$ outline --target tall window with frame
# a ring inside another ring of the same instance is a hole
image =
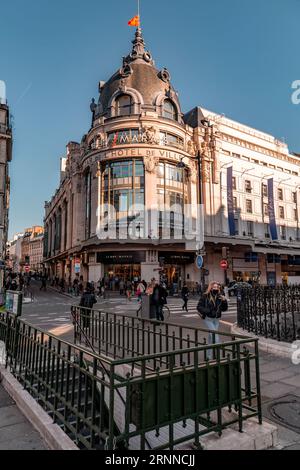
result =
[[[92,177],[91,172],[89,169],[85,174],[85,239],[89,239],[91,234],[91,187]]]
[[[145,225],[144,220],[145,215],[142,208],[145,203],[145,173],[143,160],[138,159],[133,160],[125,160],[107,163],[102,176],[102,204],[108,204],[114,207],[116,214],[116,229],[118,234],[121,228],[127,230],[129,222],[136,238],[143,237]]]
[[[184,229],[184,204],[188,204],[188,191],[187,180],[185,170],[170,164],[161,162],[158,166],[157,171],[157,189],[159,217],[159,236],[161,237],[165,234],[170,233],[170,237],[174,236],[175,231],[183,233]]]
[[[264,197],[268,197],[268,187],[267,185],[263,183],[262,186],[262,196]]]
[[[252,214],[253,211],[252,206],[252,200],[247,199],[246,202],[246,212]]]
[[[178,119],[177,109],[176,108],[172,101],[167,99],[168,100],[164,100],[163,106],[163,110],[162,114],[164,118],[172,119],[177,121]]]
[[[250,180],[246,180],[245,183],[245,192],[250,193],[251,195],[252,191],[252,187],[251,182]]]
[[[131,96],[127,94],[122,94],[124,95],[119,96],[116,101],[116,115],[119,116],[127,116],[133,114],[134,106],[133,100]]]

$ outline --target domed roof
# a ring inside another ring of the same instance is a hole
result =
[[[136,32],[132,51],[128,56],[123,58],[123,65],[104,85],[101,81],[99,88],[100,96],[97,109],[95,109],[96,115],[112,117],[111,109],[115,99],[118,95],[125,94],[129,94],[133,96],[134,100],[139,107],[139,112],[143,110],[157,111],[157,109],[166,98],[172,100],[177,110],[179,119],[181,122],[181,113],[180,106],[177,95],[170,82],[170,74],[165,68],[160,71],[156,69],[155,65],[150,52],[146,51],[143,37],[140,27]]]

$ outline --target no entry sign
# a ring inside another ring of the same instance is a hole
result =
[[[224,259],[222,261],[221,259],[220,266],[223,270],[227,270],[228,268],[228,261]]]

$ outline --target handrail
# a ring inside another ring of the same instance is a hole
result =
[[[155,320],[144,318],[137,316],[137,312],[132,316],[120,313],[106,312],[101,310],[86,308],[88,307],[80,307],[77,305],[73,305],[70,307],[81,308],[93,312],[97,312],[104,315],[106,314],[121,318],[136,319],[140,321],[148,322],[151,324],[159,324],[166,325],[179,328],[181,327],[195,331],[199,331],[207,333],[214,333],[216,331],[200,327],[189,326],[168,322],[160,322],[159,320]],[[222,332],[219,331],[218,334],[223,336],[227,336],[233,338],[239,338],[243,341],[245,338],[254,339],[250,336],[232,333]]]
[[[96,353],[96,352],[85,332],[78,321],[76,317],[76,310],[72,307],[71,312],[73,319],[76,323],[87,342],[92,350],[95,355]],[[115,389],[125,408],[126,408],[126,403],[120,392],[118,388]],[[110,377],[110,372],[108,372],[106,368],[102,363],[101,359],[99,359],[99,354],[98,357],[99,362],[103,368],[109,379]],[[151,449],[152,449],[147,438],[145,438],[145,442],[150,450]],[[75,312],[73,316],[73,311]]]

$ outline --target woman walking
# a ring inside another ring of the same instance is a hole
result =
[[[219,325],[221,316],[223,312],[228,310],[228,304],[225,296],[221,294],[220,284],[214,281],[209,284],[207,291],[201,296],[198,304],[197,309],[205,323],[207,329],[211,330],[208,336],[208,344],[219,343],[219,335],[212,333],[219,330]],[[209,359],[212,359],[212,350],[208,350],[207,353]]]
[[[184,303],[182,309],[188,312],[188,308],[187,303],[188,305],[189,294],[190,292],[185,282],[184,284],[181,293],[182,299]]]
[[[142,299],[142,295],[145,293],[145,289],[146,290],[144,285],[142,281],[140,281],[137,287],[137,292],[138,300],[140,303]]]

